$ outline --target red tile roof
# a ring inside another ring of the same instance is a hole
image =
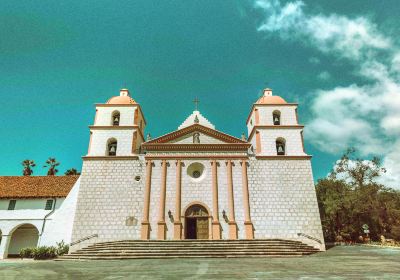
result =
[[[66,197],[72,188],[79,177],[80,176],[0,176],[0,199],[13,198],[39,198],[62,197]]]

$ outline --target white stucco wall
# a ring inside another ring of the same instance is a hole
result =
[[[259,121],[258,125],[274,125],[273,120],[273,111],[280,111],[281,115],[280,121],[280,125],[297,125],[298,123],[296,112],[297,105],[286,105],[282,106],[276,105],[271,106],[271,105],[266,106],[264,105],[255,105],[255,109],[257,109],[259,114]],[[253,110],[247,124],[248,134],[250,134],[253,128],[256,124],[255,114],[255,110]]]
[[[103,107],[99,106],[95,109],[97,110],[96,117],[94,125],[97,126],[111,126],[112,124],[112,113],[116,111],[120,111],[120,121],[119,125],[122,126],[130,126],[134,125],[134,120],[135,110],[139,110],[138,109],[137,107],[124,107],[120,106],[110,107]]]
[[[56,211],[51,215],[50,215],[46,221],[44,229],[39,241],[39,245],[43,245],[52,246],[59,242],[63,240],[66,243],[70,243],[71,241],[72,230],[76,207],[78,194],[80,185],[80,178],[79,178],[69,193],[65,200],[63,199],[59,201],[57,199],[57,205],[59,205]]]
[[[286,155],[293,156],[301,156],[306,155],[303,150],[303,147],[301,135],[302,128],[295,129],[291,128],[285,129],[284,127],[279,129],[259,129],[260,136],[261,142],[261,153],[258,153],[258,155],[262,155],[273,156],[277,155],[276,145],[276,141],[279,137],[285,139]],[[255,135],[253,138],[255,139]]]
[[[44,206],[47,199],[26,199],[19,205],[27,208],[12,210],[0,210],[0,230],[2,235],[2,239],[0,245],[0,259],[7,257],[7,254],[14,254],[19,253],[20,248],[25,247],[28,243],[31,247],[33,243],[32,230],[21,231],[22,240],[14,244],[13,237],[16,229],[27,224],[34,226],[38,232],[39,240],[36,238],[35,245],[39,246],[44,245],[52,246],[63,240],[67,243],[71,241],[71,236],[75,209],[77,200],[77,194],[79,190],[80,180],[79,178],[66,198],[57,199],[55,206],[55,210],[51,215],[51,210],[44,210]],[[1,203],[8,205],[8,200]],[[43,221],[47,214],[46,222]],[[20,200],[17,200],[17,205]],[[26,245],[24,242],[28,242]]]
[[[127,156],[132,155],[132,149],[133,133],[138,130],[134,129],[126,129],[122,130],[108,129],[93,129],[92,132],[91,146],[89,151],[88,156],[107,156],[107,143],[110,138],[115,138],[117,141],[117,149],[116,156]]]

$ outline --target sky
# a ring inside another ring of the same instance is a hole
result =
[[[15,1],[1,0],[0,5],[0,133],[2,137],[0,148],[0,175],[21,175],[21,160],[32,159],[38,164],[33,175],[43,175],[47,171],[42,167],[47,157],[56,157],[60,163],[60,174],[73,167],[81,170],[82,156],[86,154],[89,137],[88,125],[93,124],[95,109],[93,103],[103,103],[110,97],[118,94],[120,88],[128,87],[132,96],[142,107],[148,125],[146,131],[155,137],[175,130],[194,109],[193,100],[196,96],[200,99],[199,109],[219,130],[238,137],[246,131],[245,122],[252,105],[261,94],[263,88],[268,87],[288,101],[299,103],[299,120],[306,126],[304,134],[306,153],[313,155],[312,164],[315,179],[325,177],[338,159],[348,147],[356,148],[360,157],[368,159],[379,155],[388,171],[381,181],[391,187],[400,188],[400,28],[398,1],[343,0],[293,1],[266,0],[149,1]]]

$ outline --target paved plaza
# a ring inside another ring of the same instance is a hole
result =
[[[400,249],[367,247],[363,246],[344,246],[332,248],[326,252],[299,258],[265,258],[223,259],[186,259],[152,260],[102,261],[29,261],[9,260],[0,262],[0,279],[4,280],[15,279],[86,279],[193,279],[400,279]]]

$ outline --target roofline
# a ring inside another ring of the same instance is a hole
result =
[[[249,114],[246,121],[246,125],[247,125],[252,114],[256,106],[263,106],[268,107],[275,106],[273,107],[280,106],[298,106],[298,103],[293,103],[277,104],[261,104],[253,103],[253,105],[252,106]]]
[[[202,131],[214,132],[229,139],[234,143],[239,143],[244,144],[248,141],[244,141],[239,138],[230,135],[217,130],[204,126],[200,124],[193,124],[191,125],[174,131],[163,135],[142,144],[145,145],[149,143],[159,143],[161,142],[157,142],[161,139],[166,138],[166,140],[170,140],[178,138],[178,137],[186,134],[187,132],[185,131],[191,131],[193,128],[193,131],[196,127],[202,129],[204,130]],[[218,139],[223,140],[223,137]]]

